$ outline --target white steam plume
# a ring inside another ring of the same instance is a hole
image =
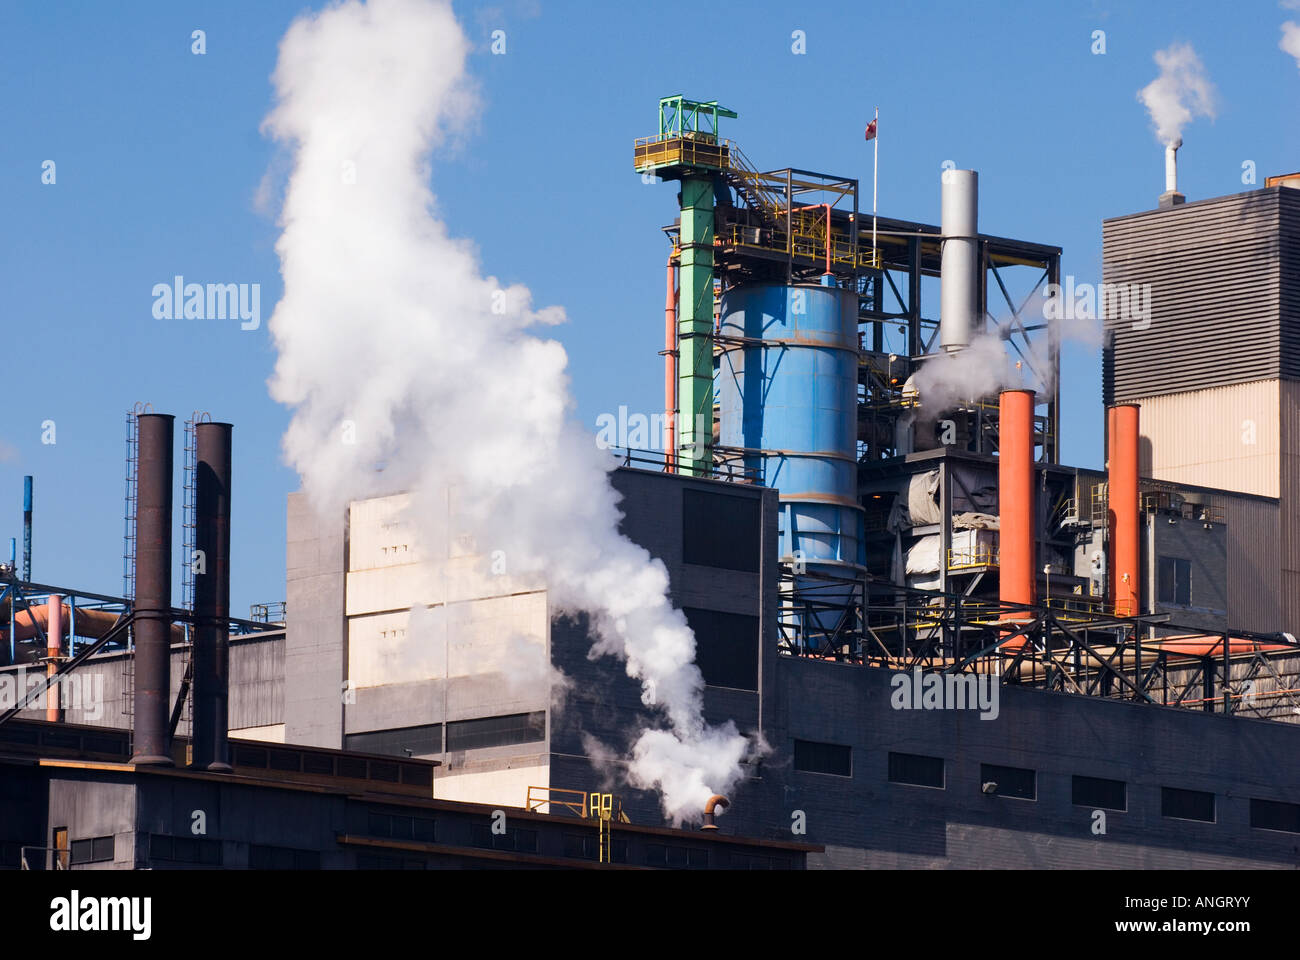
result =
[[[941,352],[925,361],[915,375],[914,385],[927,416],[936,416],[959,404],[992,395],[1007,387],[1023,385],[1009,353],[1009,345],[993,332],[972,334],[969,345],[953,353]]]
[[[702,677],[694,663],[695,641],[682,613],[669,604],[666,567],[617,532],[619,513],[607,473],[613,463],[571,419],[564,349],[530,331],[564,319],[558,307],[534,312],[528,289],[481,275],[472,246],[448,235],[429,186],[431,152],[468,112],[473,101],[464,70],[469,45],[446,0],[350,0],[296,20],[282,41],[274,82],[278,99],[263,128],[293,153],[278,245],[285,291],[269,324],[280,356],[270,386],[274,398],[294,408],[284,450],[316,507],[337,512],[350,499],[406,488],[424,557],[445,557],[437,517],[453,487],[461,522],[483,553],[498,549],[514,574],[543,576],[554,610],[587,612],[597,639],[592,653],[620,656],[668,723],[663,730],[645,730],[635,744],[628,777],[637,785],[660,788],[665,815],[677,822],[697,818],[710,792],[727,792],[739,777],[749,745],[732,724],[712,729],[702,719]]]
[[[1300,23],[1288,20],[1281,25],[1282,37],[1279,43],[1279,48],[1294,58],[1297,63],[1297,67],[1300,67]],[[1294,9],[1300,9],[1297,5]]]
[[[1180,140],[1182,129],[1196,116],[1205,116],[1213,120],[1215,116],[1215,88],[1207,76],[1203,65],[1192,46],[1186,43],[1174,43],[1166,49],[1155,53],[1154,58],[1160,69],[1160,75],[1137,94],[1148,110],[1159,141],[1167,145]]]

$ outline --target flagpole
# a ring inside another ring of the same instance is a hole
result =
[[[876,132],[874,137],[873,152],[873,220],[872,239],[873,261],[877,260],[877,196],[878,174],[878,146],[879,142],[878,121],[878,107],[876,107],[874,121]]]

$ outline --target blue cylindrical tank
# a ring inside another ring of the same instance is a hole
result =
[[[779,488],[781,553],[785,560],[804,560],[809,571],[853,577],[860,570],[862,512],[857,499],[857,297],[853,291],[830,285],[746,285],[730,289],[722,299],[719,341],[723,351],[719,360],[720,444],[743,451],[743,463],[767,486]]]

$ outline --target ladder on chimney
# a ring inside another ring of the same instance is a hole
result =
[[[132,609],[134,604],[135,584],[136,524],[138,495],[137,483],[138,451],[138,415],[151,411],[151,404],[138,402],[126,413],[126,467],[124,516],[123,595],[126,602]],[[127,727],[132,733],[127,750],[133,750],[134,656],[125,656],[122,661],[122,683],[123,703],[121,712],[127,719]],[[134,629],[127,644],[129,648],[133,648]]]
[[[182,567],[182,588],[181,607],[192,615],[194,606],[195,575],[194,562],[197,543],[196,494],[197,460],[196,425],[211,420],[211,414],[194,410],[184,426],[184,450],[182,518],[183,540],[181,557]],[[187,623],[185,627],[186,644],[182,673],[184,678],[192,677],[193,646],[195,639],[193,623]],[[182,685],[185,696],[179,723],[189,723],[192,717],[193,684],[187,682]]]

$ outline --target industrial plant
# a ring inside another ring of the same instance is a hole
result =
[[[1059,246],[980,232],[978,172],[948,168],[934,178],[940,224],[873,214],[853,177],[753,163],[727,135],[741,128],[737,110],[674,95],[659,101],[657,130],[633,143],[631,171],[661,183],[663,257],[641,268],[663,278],[663,353],[629,362],[664,365],[663,444],[613,452],[622,534],[660,562],[695,638],[705,722],[732,726],[752,744],[739,779],[684,816],[669,816],[658,793],[627,773],[637,734],[657,724],[658,705],[619,659],[591,656],[597,625],[554,599],[545,577],[490,569],[487,546],[465,536],[449,490],[440,556],[414,534],[412,490],[393,489],[323,514],[303,492],[287,500],[287,596],[236,618],[229,607],[230,566],[255,545],[232,542],[230,516],[240,508],[239,428],[194,413],[178,438],[173,417],[139,404],[127,415],[124,583],[120,596],[31,581],[32,481],[21,547],[1,566],[0,867],[19,869],[650,867],[691,869],[1300,867],[1300,388],[1300,173],[1230,196],[1189,199],[1178,192],[1176,146],[1167,150],[1166,188],[1149,209],[1104,220],[1104,281],[1091,290],[1104,337],[1096,417],[1105,422],[1104,470],[1062,463],[1060,356],[1080,287],[1062,272]],[[184,543],[172,544],[173,513],[181,514]],[[659,329],[658,301],[639,313]]]

